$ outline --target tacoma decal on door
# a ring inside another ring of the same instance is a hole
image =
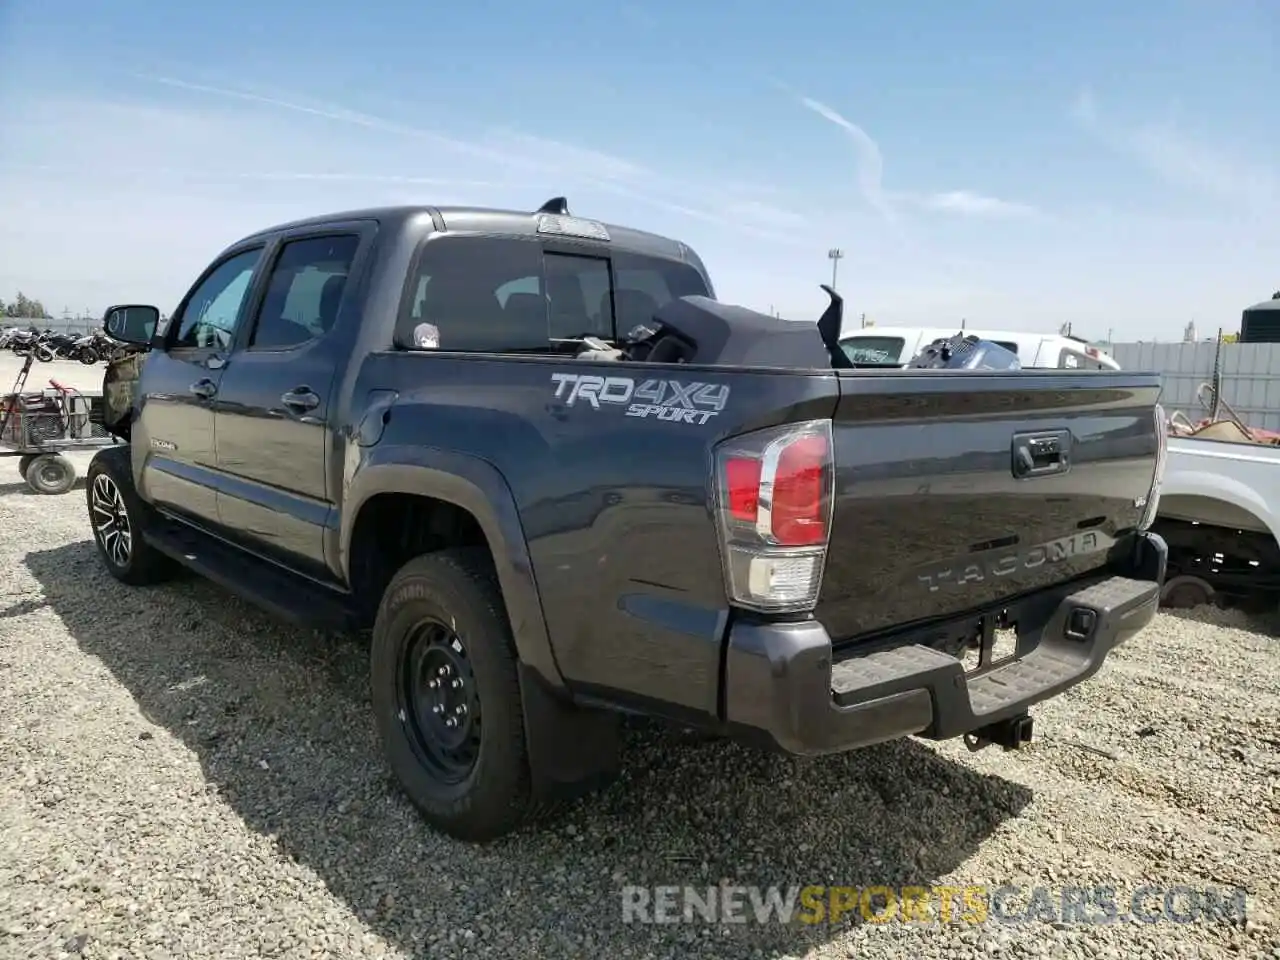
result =
[[[568,373],[554,373],[551,378],[555,388],[554,396],[570,407],[580,403],[599,409],[604,405],[626,408],[626,416],[702,425],[725,409],[730,393],[728,385],[651,378],[638,381],[630,377],[587,375]]]

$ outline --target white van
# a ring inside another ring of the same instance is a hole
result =
[[[1105,352],[1079,338],[1039,333],[990,330],[984,329],[928,328],[876,326],[863,328],[843,335],[840,340],[841,346],[852,361],[866,363],[892,363],[904,365],[935,339],[949,338],[961,333],[992,341],[1016,353],[1023,367],[1038,368],[1119,370],[1119,364]]]

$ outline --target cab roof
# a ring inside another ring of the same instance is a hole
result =
[[[239,243],[265,236],[299,228],[362,220],[373,220],[394,230],[407,229],[426,219],[430,220],[434,230],[441,232],[458,232],[525,237],[543,236],[579,240],[606,242],[611,249],[688,262],[705,271],[698,255],[683,242],[650,232],[572,215],[564,198],[557,196],[534,211],[528,211],[468,206],[398,205],[334,212],[287,222],[259,230],[243,238]],[[567,224],[568,230],[547,230],[546,223],[558,221]],[[583,232],[572,232],[576,224]]]

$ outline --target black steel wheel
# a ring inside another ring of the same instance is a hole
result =
[[[379,731],[388,762],[403,790],[432,826],[453,837],[476,842],[490,841],[516,830],[536,809],[532,794],[520,688],[513,640],[490,557],[484,549],[466,548],[426,554],[409,561],[392,578],[383,595],[375,621],[371,650],[371,692]]]
[[[448,625],[428,619],[413,630],[404,645],[400,659],[400,708],[406,716],[406,728],[417,756],[444,783],[459,783],[472,771],[480,754],[482,715],[476,680],[469,657],[461,640]]]

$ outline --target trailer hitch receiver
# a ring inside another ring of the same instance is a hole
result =
[[[964,741],[969,750],[975,752],[989,745],[999,745],[1006,751],[1017,750],[1032,740],[1033,732],[1033,721],[1029,714],[1023,714],[978,729],[964,735]]]

